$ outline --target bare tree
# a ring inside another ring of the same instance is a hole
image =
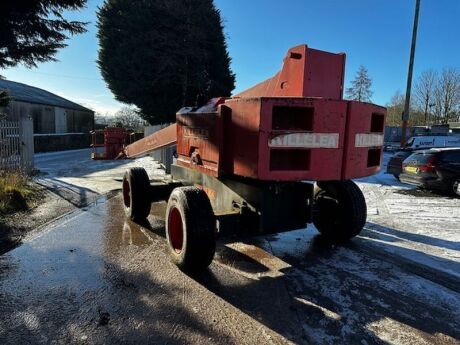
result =
[[[436,123],[446,124],[450,121],[457,121],[460,104],[460,72],[454,68],[444,68],[436,85],[434,95],[435,93],[435,107]]]
[[[104,126],[118,127],[122,127],[127,129],[138,130],[142,130],[142,128],[146,123],[141,117],[138,112],[137,108],[127,106],[123,107],[114,114],[104,113],[106,114],[96,113],[95,116],[95,120],[96,124]]]
[[[355,79],[351,83],[351,87],[346,89],[347,98],[351,100],[370,102],[373,92],[371,91],[372,81],[368,74],[368,70],[362,65],[358,69]]]
[[[400,125],[401,121],[402,113],[404,110],[405,97],[404,96],[399,89],[398,89],[392,97],[389,103],[387,103],[387,125],[391,125],[395,126]]]
[[[114,116],[108,113],[103,114],[101,113],[96,113],[95,116],[95,122],[97,125],[101,125],[106,126],[112,125],[115,123]]]
[[[396,126],[400,126],[402,119],[402,115],[404,111],[405,103],[405,95],[401,93],[398,89],[386,105],[387,109],[387,119],[386,121],[387,125]],[[425,124],[422,112],[416,110],[416,108],[413,100],[411,97],[410,108],[410,124],[416,126],[423,125]]]
[[[145,122],[141,117],[138,110],[132,107],[123,107],[115,113],[114,119],[115,123],[120,125],[125,128],[130,129],[137,130],[135,129],[140,129],[144,126]]]
[[[422,72],[418,78],[415,87],[415,96],[416,104],[424,114],[425,125],[428,126],[429,124],[429,112],[431,107],[435,105],[435,89],[437,82],[437,72],[431,69]]]

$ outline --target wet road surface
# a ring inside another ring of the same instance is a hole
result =
[[[164,204],[154,204],[148,223],[141,226],[125,220],[119,196],[71,214],[44,231],[34,235],[20,247],[0,257],[0,344],[68,343],[87,344],[133,344],[138,343],[181,344],[260,344],[311,343],[324,344],[343,343],[460,344],[460,294],[437,283],[435,277],[422,278],[368,250],[363,252],[355,241],[344,247],[333,247],[323,242],[314,230],[302,230],[232,242],[230,238],[220,241],[215,259],[209,270],[197,276],[190,277],[180,272],[169,260],[165,252],[164,227]]]
[[[77,207],[81,207],[90,203],[106,193],[120,188],[120,181],[126,169],[137,166],[144,167],[150,174],[152,178],[165,175],[165,171],[161,169],[161,165],[150,157],[144,157],[133,160],[92,160],[91,155],[92,149],[85,149],[35,154],[34,158],[35,160],[35,167],[40,171],[40,175],[35,178],[35,182],[45,187],[59,197]]]

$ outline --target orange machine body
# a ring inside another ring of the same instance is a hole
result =
[[[383,137],[386,109],[375,104],[342,100],[344,75],[345,53],[335,54],[312,49],[302,45],[289,50],[284,62],[282,70],[273,77],[231,98],[219,98],[211,100],[207,105],[199,109],[183,108],[177,113],[177,143],[178,165],[198,170],[216,177],[235,175],[252,179],[282,181],[317,180],[337,180],[357,178],[374,174],[379,171],[383,149]]]
[[[345,53],[336,54],[308,48],[305,44],[289,49],[281,71],[271,78],[230,98],[214,98],[201,108],[183,108],[176,114],[176,123],[126,147],[123,152],[129,157],[135,157],[177,143],[177,165],[191,168],[215,177],[232,176],[271,181],[332,180],[342,180],[368,176],[379,172],[382,156],[386,109],[380,106],[363,102],[342,100],[345,64]]]

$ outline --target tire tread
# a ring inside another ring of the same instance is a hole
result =
[[[186,186],[188,187],[179,187],[173,190],[169,200],[166,215],[168,220],[169,211],[171,207],[178,207],[183,213],[183,223],[185,221],[187,234],[184,238],[186,242],[182,251],[179,255],[173,250],[168,237],[168,247],[173,261],[183,272],[193,272],[202,270],[209,266],[213,259],[215,252],[215,217],[208,197],[202,189]]]
[[[363,193],[353,181],[347,180],[343,181],[331,181],[318,183],[319,188],[318,192],[335,197],[337,199],[339,207],[339,219],[329,219],[332,217],[324,217],[324,214],[320,216],[319,220],[314,218],[313,223],[317,228],[325,237],[334,242],[344,242],[359,234],[365,225],[367,217],[367,208],[365,199]],[[319,212],[325,212],[328,210],[319,210]]]
[[[148,217],[151,208],[150,195],[150,184],[148,175],[144,168],[139,167],[135,167],[127,170],[124,178],[128,179],[128,182],[130,186],[131,199],[129,208],[125,207],[126,215],[131,219],[135,221],[139,221],[144,220]]]

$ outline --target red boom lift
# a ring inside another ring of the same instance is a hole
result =
[[[127,215],[134,220],[144,219],[149,215],[152,202],[167,201],[166,218],[166,236],[170,255],[175,264],[184,271],[193,271],[206,268],[214,257],[216,235],[232,233],[245,234],[271,233],[302,228],[311,221],[327,239],[336,242],[345,241],[357,235],[366,223],[366,204],[362,192],[351,179],[375,174],[380,169],[386,109],[373,104],[343,100],[345,54],[335,54],[317,50],[302,45],[289,49],[281,71],[271,78],[231,98],[217,98],[200,108],[185,107],[179,110],[174,124],[126,147],[125,152],[126,157],[136,157],[177,143],[177,160],[171,167],[171,179],[151,185],[146,171],[140,167],[126,171],[123,181],[123,200]]]

